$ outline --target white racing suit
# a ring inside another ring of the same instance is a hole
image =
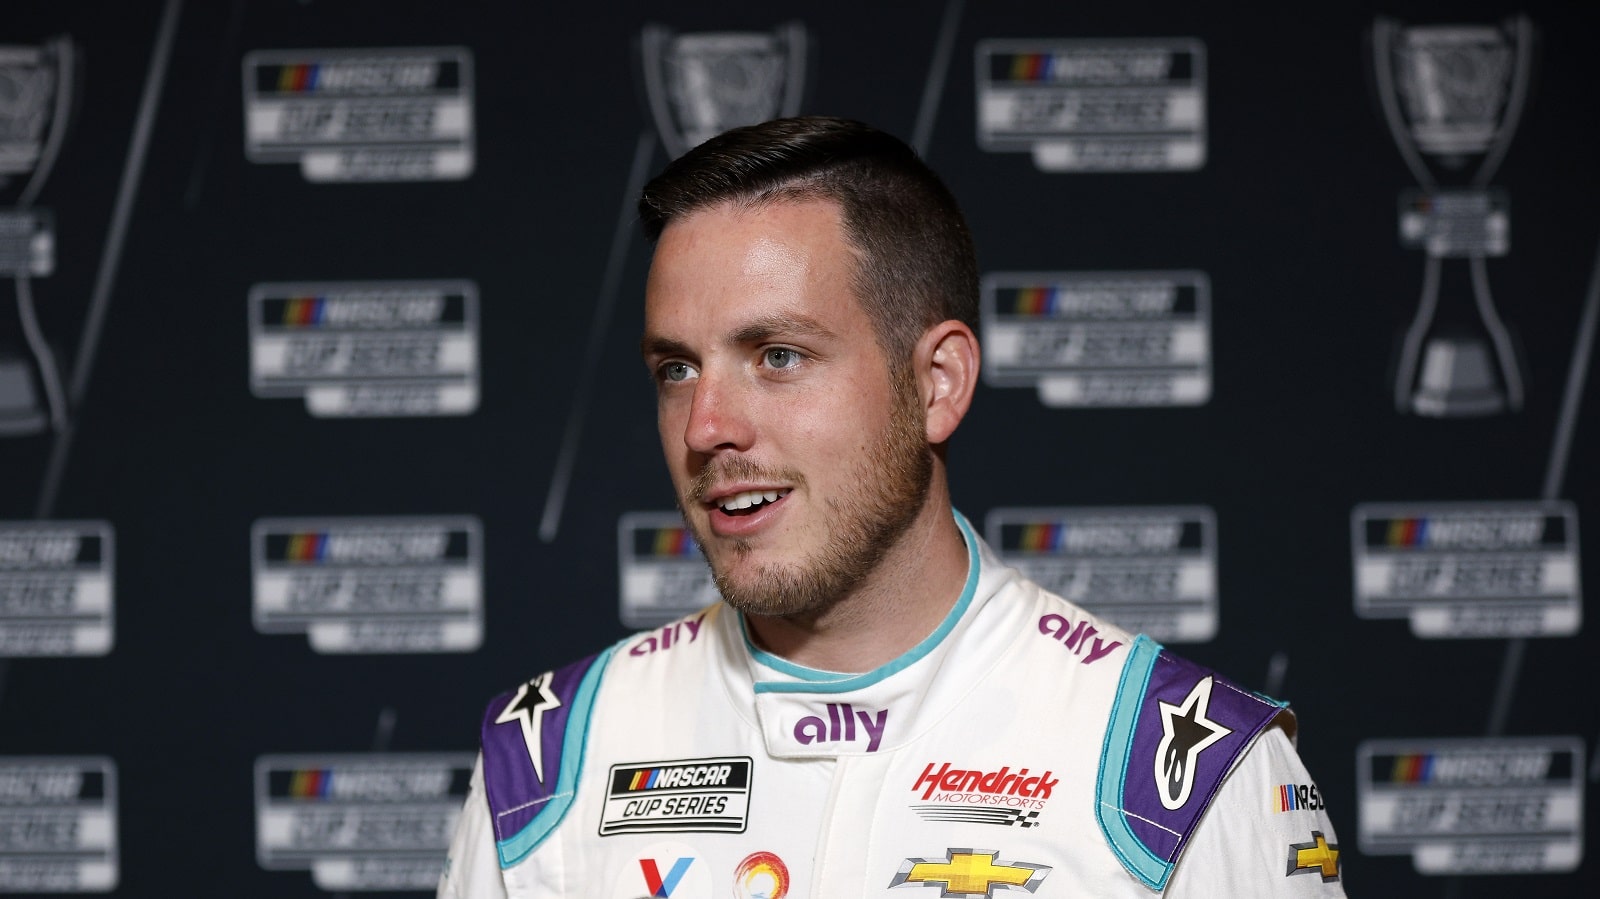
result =
[[[492,702],[483,719],[481,760],[439,886],[440,897],[669,897],[673,899],[899,897],[1169,897],[1342,896],[1339,838],[1291,742],[1293,718],[1281,704],[1247,691],[1075,607],[1004,566],[958,515],[971,557],[964,591],[941,625],[902,657],[866,674],[846,675],[803,668],[755,648],[738,613],[719,604],[666,627],[629,638],[596,656],[538,676]]]

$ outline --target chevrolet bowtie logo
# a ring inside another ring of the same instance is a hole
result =
[[[1050,871],[1049,866],[997,860],[998,851],[962,849],[948,849],[945,859],[914,858],[905,860],[889,887],[924,886],[941,888],[940,897],[993,896],[996,887],[1034,892]]]
[[[1339,879],[1339,858],[1340,852],[1336,844],[1330,845],[1321,831],[1312,831],[1313,840],[1309,842],[1291,844],[1288,851],[1286,876],[1301,874],[1320,873],[1323,881],[1327,882]]]

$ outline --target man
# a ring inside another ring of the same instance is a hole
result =
[[[627,639],[596,656],[541,675],[491,703],[484,718],[482,759],[441,883],[440,896],[829,897],[898,895],[901,888],[938,887],[940,896],[1218,896],[1341,896],[1338,838],[1290,741],[1293,718],[1283,709],[1067,603],[1003,566],[949,504],[945,447],[970,405],[979,373],[976,266],[968,231],[949,192],[902,142],[854,121],[804,117],[733,130],[685,154],[645,188],[639,211],[656,248],[646,290],[645,361],[657,381],[659,433],[679,502],[725,601],[665,629]]]

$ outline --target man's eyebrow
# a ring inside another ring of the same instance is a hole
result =
[[[734,330],[729,336],[731,341],[737,343],[759,343],[777,336],[818,337],[835,337],[835,332],[820,321],[805,315],[782,313],[775,313],[752,321]]]
[[[689,351],[688,346],[680,341],[654,334],[646,334],[641,340],[641,354],[647,358],[654,356],[672,356],[687,355]]]

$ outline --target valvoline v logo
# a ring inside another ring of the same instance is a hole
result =
[[[672,896],[695,860],[691,857],[683,857],[675,860],[668,871],[663,875],[657,860],[653,858],[640,859],[639,863],[649,895],[653,899],[665,899]]]

